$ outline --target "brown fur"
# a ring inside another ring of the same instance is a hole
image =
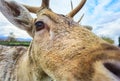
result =
[[[33,38],[33,39],[30,46],[29,45],[28,51],[16,60],[16,64],[11,67],[15,69],[13,69],[11,75],[7,76],[11,79],[6,80],[7,81],[52,81],[50,80],[59,81],[120,81],[119,73],[116,71],[120,72],[120,50],[119,48],[109,44],[85,28],[79,25],[78,23],[74,22],[72,18],[54,13],[54,12],[47,8],[44,8],[37,12],[37,19],[29,19],[34,21],[31,26],[27,30],[24,28]],[[44,22],[44,28],[38,31],[37,32],[34,23],[38,21],[40,21]],[[20,27],[26,26],[25,23],[23,25],[19,24]],[[2,11],[5,15],[5,16],[7,15],[5,14],[10,15]],[[28,20],[29,24],[30,23],[32,22]],[[6,81],[2,79],[1,79],[1,81]],[[2,4],[4,1],[1,0]],[[4,77],[6,78],[6,76],[1,76]],[[2,6],[5,10],[4,6]],[[3,68],[0,69],[1,70],[3,70]]]

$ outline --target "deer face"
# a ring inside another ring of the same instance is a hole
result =
[[[106,44],[106,42],[102,40],[86,29],[79,26],[79,24],[73,21],[72,17],[80,10],[86,1],[87,0],[82,0],[82,2],[66,16],[54,13],[49,7],[49,0],[42,0],[42,4],[41,7],[33,7],[19,4],[13,1],[5,0],[0,0],[0,10],[9,21],[18,27],[26,31],[33,39],[29,55],[31,56],[33,62],[38,66],[35,67],[40,68],[42,68],[50,77],[55,78],[57,77],[58,81],[78,81],[77,79],[81,80],[82,78],[82,81],[92,81],[91,76],[96,78],[92,80],[95,81],[99,78],[106,76],[108,74],[110,80],[107,81],[112,81],[112,79],[116,79],[113,81],[119,81],[119,73],[117,73],[118,76],[115,75],[114,71],[116,72],[120,70],[119,68],[120,62],[119,51],[115,51],[120,49],[113,46]],[[107,61],[106,64],[104,60],[108,59],[108,61],[110,57],[111,59],[109,60],[116,60],[117,58],[118,63],[113,62],[113,63]],[[35,20],[30,14],[30,12],[37,14],[37,18]],[[97,68],[96,70],[97,66],[102,67],[102,71],[98,69]],[[73,78],[77,76],[77,78],[78,79]],[[101,60],[103,61],[101,63],[100,59]],[[96,63],[98,60],[98,66],[97,63]],[[114,75],[116,76],[114,78],[113,74]],[[107,50],[107,52],[105,51],[103,50]],[[111,49],[112,51],[108,50]],[[113,76],[113,78],[110,77]],[[67,79],[67,80],[64,79],[68,78]],[[102,44],[105,43],[104,45]],[[109,55],[107,54],[110,53]],[[100,76],[98,75],[101,74]],[[61,75],[66,75],[64,76]]]
[[[79,24],[73,21],[72,18],[62,15],[54,13],[54,12],[49,9],[42,9],[44,10],[39,10],[41,11],[37,13],[37,19],[35,19],[34,24],[33,31],[34,29],[33,45],[32,43],[34,54],[32,57],[36,57],[34,59],[38,60],[40,58],[36,59],[36,58],[40,56],[38,55],[43,55],[48,54],[48,50],[49,52],[53,52],[56,50],[54,49],[58,50],[63,49],[63,47],[59,45],[65,45],[65,43],[67,48],[67,44],[72,43],[73,43],[74,40],[70,41],[70,42],[66,40],[73,39],[73,37],[76,37],[76,35],[71,35],[73,32],[73,34],[77,32],[71,31],[75,28],[79,28]],[[63,40],[67,41],[63,43]]]

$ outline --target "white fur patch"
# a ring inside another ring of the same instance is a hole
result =
[[[55,36],[54,31],[53,33],[50,29],[50,40],[53,40]]]

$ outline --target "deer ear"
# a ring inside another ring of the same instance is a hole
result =
[[[33,19],[29,12],[23,5],[19,4],[14,1],[8,0],[0,0],[0,10],[3,14],[9,21],[10,22],[21,29],[26,30],[28,33],[30,30],[32,25],[32,21]]]

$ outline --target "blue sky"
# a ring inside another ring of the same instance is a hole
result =
[[[81,23],[79,24],[85,25],[89,25],[93,27],[93,29],[92,31],[96,34],[100,36],[106,36],[110,37],[115,40],[115,44],[117,44],[117,39],[119,35],[120,37],[120,0],[87,0],[86,4],[84,6],[80,12],[76,15],[74,19],[75,21],[79,20],[79,19],[83,13],[85,14],[84,18],[83,18]],[[15,32],[13,33],[17,36],[15,37],[22,37],[27,38],[30,36],[27,33],[17,28],[7,21],[6,17],[5,19],[4,17],[1,13],[0,11],[0,36],[5,36],[9,35],[10,32]],[[70,2],[70,0],[51,0],[50,5],[51,9],[55,12],[60,14],[64,14],[64,15],[68,13],[71,9]],[[34,6],[40,6],[41,0],[14,0],[20,3],[22,3]],[[73,1],[73,5],[74,7],[77,6],[80,1],[81,0],[71,0]]]

